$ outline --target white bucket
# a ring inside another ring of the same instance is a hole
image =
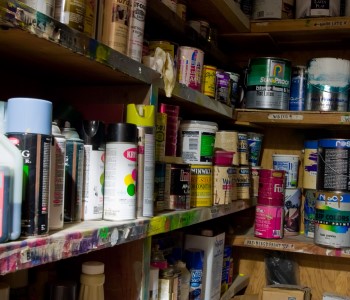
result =
[[[298,174],[299,160],[299,156],[297,155],[292,155],[274,154],[273,156],[272,154],[273,162],[273,169],[276,170],[282,170],[286,171],[286,181],[285,188],[297,188],[298,182]]]
[[[181,154],[182,158],[185,163],[196,164],[207,164],[211,166],[214,152],[215,134],[218,129],[218,125],[214,122],[200,121],[192,120],[194,121],[185,121],[181,122],[180,126],[181,144]]]

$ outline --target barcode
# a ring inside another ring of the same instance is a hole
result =
[[[198,140],[196,139],[191,139],[190,137],[189,142],[189,150],[197,150],[198,146]]]
[[[258,13],[257,11],[257,16],[260,17],[264,17],[264,11],[259,11]]]
[[[276,236],[274,235],[280,236],[281,231],[279,230],[273,230],[273,235]]]

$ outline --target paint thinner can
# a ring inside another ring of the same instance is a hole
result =
[[[49,229],[51,230],[62,229],[64,224],[64,206],[65,184],[65,169],[66,147],[66,140],[58,126],[56,122],[52,122],[52,139],[51,152],[50,175],[50,191],[49,214]]]
[[[66,148],[65,177],[65,191],[64,214],[64,223],[80,222],[82,218],[83,185],[84,167],[84,145],[83,140],[80,139],[79,135],[75,129],[70,127],[70,123],[66,121],[62,133],[66,139]]]
[[[84,220],[101,220],[103,216],[103,202],[104,178],[105,156],[105,127],[104,123],[98,120],[83,120],[82,125],[81,136],[84,142],[84,154],[83,189],[82,218]]]
[[[191,172],[190,165],[182,164],[166,164],[164,199],[165,199],[165,209],[176,210],[186,210],[190,208],[191,192]]]
[[[307,67],[307,88],[305,106],[305,110],[312,111],[334,111],[343,112],[348,111],[348,93],[350,85],[350,61],[345,59],[325,57],[321,58],[314,58],[309,61]]]
[[[304,155],[303,164],[304,168],[303,177],[303,188],[306,189],[316,189],[317,164],[318,148],[318,140],[308,140],[304,142]]]
[[[268,57],[262,57],[260,58],[254,58],[250,60],[246,77],[246,108],[264,109],[287,110],[289,105],[291,72],[291,62],[288,60],[280,58]]]
[[[239,131],[238,136],[238,147],[239,163],[241,166],[246,165],[248,165],[248,141],[247,139],[248,137],[246,133],[240,133]]]
[[[300,187],[295,189],[285,189],[284,208],[284,235],[298,235],[300,230],[301,214],[300,206],[301,204],[301,199],[302,193]]]
[[[106,148],[105,178],[104,199],[104,208],[103,219],[115,221],[132,219],[136,219],[136,195],[137,173],[137,126],[129,123],[117,123],[115,124],[110,124],[107,129]]]
[[[316,189],[318,190],[335,191],[346,192],[350,190],[350,140],[342,139],[320,139],[318,142],[318,154],[316,184]]]
[[[48,214],[50,194],[50,172],[51,136],[52,132],[51,128],[52,120],[52,103],[46,100],[30,98],[12,98],[8,100],[7,111],[7,130],[6,135],[12,143],[18,147],[22,154],[23,160],[23,165],[24,195],[22,205],[21,230],[21,235],[25,237],[43,235],[48,233],[49,226],[48,221]]]
[[[213,167],[206,165],[191,165],[191,207],[204,207],[213,205],[212,195],[213,185]]]
[[[314,241],[316,244],[334,248],[350,248],[350,193],[345,193],[333,191],[316,191],[317,198],[315,208],[316,208],[315,225]]]
[[[292,69],[291,87],[290,91],[289,110],[294,111],[302,111],[305,109],[305,105],[306,89],[307,85],[306,66],[294,66]]]
[[[216,84],[216,73],[217,69],[215,66],[205,65],[203,67],[202,76],[201,91],[203,94],[209,96],[207,97],[215,98]]]
[[[216,73],[216,81],[215,90],[216,94],[215,99],[218,101],[227,105],[231,105],[230,94],[230,77],[229,73],[225,72],[222,70],[217,70]]]
[[[83,0],[74,0],[76,1],[68,0],[56,0],[55,3],[54,15],[54,19],[55,19],[62,23],[67,25],[72,28],[81,32],[85,31],[84,30],[84,22],[86,6],[86,2]]]
[[[305,188],[303,192],[304,196],[304,233],[305,237],[310,238],[314,238],[315,226],[315,219],[316,211],[315,207],[316,201],[316,190],[306,189]]]

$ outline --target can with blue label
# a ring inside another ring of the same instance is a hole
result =
[[[306,66],[296,66],[292,68],[291,87],[290,91],[289,110],[294,111],[303,111],[305,107],[305,99],[307,83],[306,70]]]

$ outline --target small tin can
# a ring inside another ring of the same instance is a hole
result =
[[[291,87],[290,93],[289,110],[294,111],[303,111],[305,107],[305,99],[307,83],[306,72],[306,66],[296,66],[292,68]]]
[[[203,66],[202,77],[202,87],[201,85],[202,90],[201,90],[203,94],[213,98],[215,98],[215,93],[216,85],[215,87],[216,81],[216,72],[217,68],[215,66],[205,65]]]
[[[222,70],[217,70],[216,73],[216,89],[215,87],[216,95],[216,100],[225,104],[230,105],[231,105],[230,98],[230,75]]]
[[[250,199],[250,186],[251,182],[250,177],[250,168],[247,166],[243,166],[238,168],[237,185],[237,195],[238,199],[243,199],[247,200]]]
[[[191,167],[191,207],[198,207],[213,206],[213,197],[212,193],[213,185],[213,167],[206,165],[196,165],[192,164]]]
[[[248,160],[248,135],[245,133],[238,132],[238,149],[239,161],[240,165],[248,165],[249,161]]]

